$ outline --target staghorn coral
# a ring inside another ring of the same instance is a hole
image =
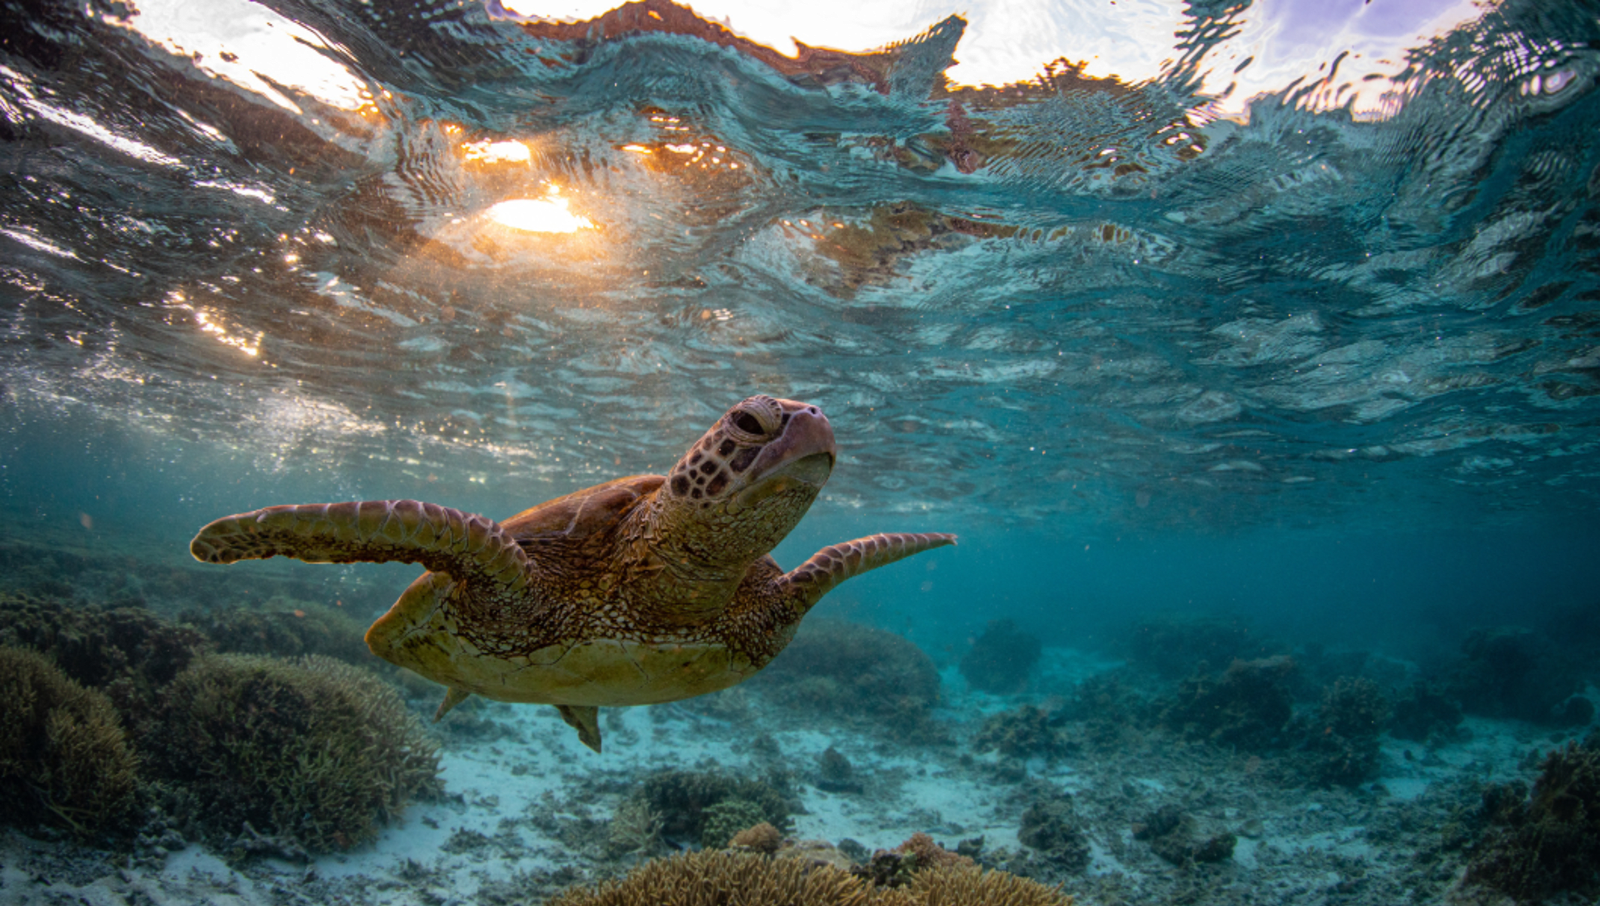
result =
[[[157,775],[190,787],[200,803],[202,823],[219,835],[235,835],[247,824],[269,834],[288,838],[313,851],[347,849],[375,836],[378,822],[397,816],[413,798],[436,794],[442,790],[434,745],[392,688],[362,669],[319,655],[288,661],[252,655],[214,655],[195,662],[165,690],[158,718],[142,741]]]
[[[700,851],[649,861],[621,879],[589,887],[573,887],[550,899],[545,906],[1071,906],[1072,898],[1037,883],[1002,872],[985,871],[974,866],[944,866],[915,873],[903,888],[881,889],[837,867],[794,859],[772,859],[745,853]]]
[[[68,828],[84,838],[105,830],[129,830],[135,815],[138,788],[136,756],[128,744],[113,707],[104,694],[76,683],[38,651],[5,645],[0,648],[0,821],[24,827],[43,825]]]
[[[904,741],[939,741],[943,736],[930,717],[939,696],[939,675],[930,658],[914,644],[896,634],[874,627],[844,621],[806,619],[789,647],[744,685],[782,706],[843,719],[863,722],[874,729],[888,730]]]
[[[1543,901],[1561,893],[1574,894],[1586,901],[1600,895],[1600,732],[1595,732],[1580,745],[1572,743],[1547,755],[1529,798],[1523,802],[1520,785],[1493,785],[1485,790],[1483,812],[1491,826],[1477,846],[1466,876],[1468,881],[1497,889],[1523,902]]]
[[[972,647],[962,658],[959,665],[960,671],[974,689],[997,694],[1009,694],[1023,691],[1027,686],[1029,674],[1040,656],[1042,648],[1038,639],[1018,630],[1014,622],[1007,619],[989,621],[985,630],[973,643]]]

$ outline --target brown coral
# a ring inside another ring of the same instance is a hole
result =
[[[749,850],[769,855],[777,852],[782,844],[782,834],[769,822],[761,822],[734,835],[729,843],[731,847]]]
[[[927,833],[917,832],[895,849],[895,853],[915,855],[916,859],[915,869],[919,871],[932,868],[956,866],[970,866],[974,864],[971,858],[944,849]]]
[[[0,647],[0,820],[25,826],[46,824],[69,828],[82,836],[110,828],[131,817],[135,807],[137,762],[109,700],[101,693],[78,684],[37,651],[15,647]]]
[[[603,882],[594,888],[574,887],[548,901],[547,906],[799,906],[1043,906],[1072,906],[1072,899],[1051,888],[1002,872],[981,870],[975,866],[949,865],[918,872],[904,888],[876,889],[868,882],[834,866],[730,852],[698,851],[647,862],[620,880]]]

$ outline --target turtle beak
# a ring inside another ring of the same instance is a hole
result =
[[[768,443],[748,472],[753,478],[748,487],[733,498],[730,509],[735,512],[754,506],[770,497],[788,492],[798,487],[808,488],[813,496],[818,493],[830,476],[838,454],[831,425],[817,407],[794,403],[797,410],[792,412],[781,436]]]

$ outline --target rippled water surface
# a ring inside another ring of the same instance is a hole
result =
[[[1557,532],[1594,512],[1600,383],[1598,23],[1580,4],[1512,3],[1395,25],[1396,4],[1349,5],[1331,38],[1305,4],[1193,3],[1095,13],[1090,65],[1069,39],[1006,87],[963,85],[952,65],[999,11],[964,19],[933,9],[888,49],[771,48],[660,0],[564,22],[468,2],[104,3],[7,5],[0,28],[0,341],[11,505],[65,519],[171,518],[176,526],[283,499],[418,496],[503,514],[613,475],[662,470],[731,402],[756,391],[821,403],[833,420],[844,456],[818,509],[859,527],[1024,530],[1067,539],[1357,525],[1431,533],[1477,521],[1515,532]],[[1118,40],[1129,60],[1165,59],[1144,76],[1118,75]],[[1400,34],[1384,56],[1351,35]],[[1080,13],[1047,6],[1058,34]],[[1128,29],[1170,40],[1163,54]]]

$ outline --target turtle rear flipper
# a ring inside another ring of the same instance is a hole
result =
[[[244,560],[284,556],[315,563],[390,562],[418,563],[434,572],[447,574],[459,582],[487,582],[511,592],[526,584],[529,567],[527,552],[498,524],[485,517],[414,500],[383,500],[344,503],[275,506],[225,517],[204,526],[191,542],[191,554],[201,562],[226,564]]]
[[[777,580],[777,584],[785,599],[799,606],[802,614],[842,581],[929,549],[956,543],[956,535],[944,533],[882,533],[825,547],[798,567]]]

